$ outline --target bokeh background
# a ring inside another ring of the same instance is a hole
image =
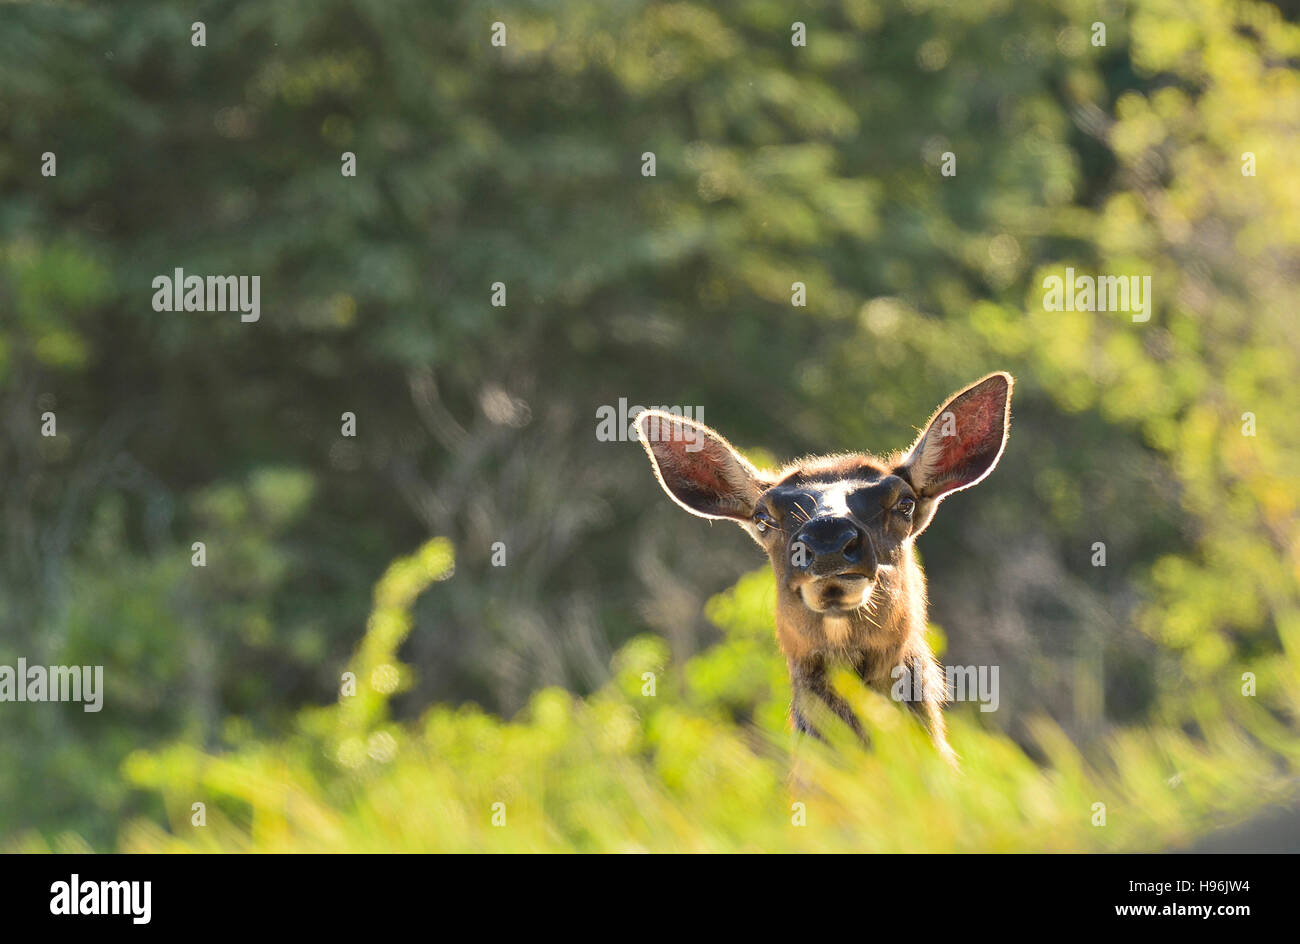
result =
[[[22,849],[1171,849],[1297,796],[1300,695],[1300,408],[1296,278],[1300,273],[1300,30],[1294,9],[1265,3],[1046,0],[445,3],[264,0],[236,3],[0,6],[0,661],[104,665],[106,706],[0,704],[0,846]],[[760,464],[812,451],[901,448],[946,394],[995,368],[1017,375],[1012,435],[999,469],[976,489],[950,499],[918,544],[930,577],[934,639],[949,663],[1000,666],[1000,710],[951,712],[967,776],[952,779],[894,707],[854,692],[878,737],[875,752],[806,750],[811,773],[790,791],[785,672],[772,640],[769,577],[744,534],[683,515],[660,493],[638,444],[597,440],[597,410],[627,403],[693,405]],[[1090,274],[1151,276],[1153,316],[1044,311],[1043,279],[1068,267]],[[152,311],[153,277],[186,273],[260,275],[262,316]],[[808,826],[791,826],[791,802],[807,802]],[[344,671],[358,675],[358,695],[339,697]],[[207,567],[191,567],[192,542],[207,544]],[[57,437],[39,434],[44,411],[57,414]],[[807,307],[791,306],[792,282],[806,283]]]

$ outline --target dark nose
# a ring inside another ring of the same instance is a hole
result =
[[[862,530],[852,521],[843,517],[821,516],[808,521],[796,534],[793,541],[796,549],[792,559],[796,566],[816,574],[835,574],[845,566],[859,564],[863,561],[866,541]],[[806,552],[798,554],[798,545],[802,545]]]

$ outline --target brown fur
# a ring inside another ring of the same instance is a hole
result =
[[[860,725],[849,705],[828,686],[827,671],[834,663],[848,664],[872,689],[888,694],[899,686],[899,672],[921,677],[920,699],[909,684],[902,685],[905,703],[923,719],[940,753],[952,762],[956,758],[947,740],[942,708],[947,695],[942,672],[926,640],[926,579],[914,555],[913,540],[927,527],[942,497],[980,482],[1000,459],[1008,431],[1012,377],[998,372],[949,398],[909,449],[881,459],[864,453],[804,458],[776,472],[759,472],[716,432],[694,421],[655,411],[640,414],[636,424],[659,481],[674,501],[695,515],[736,520],[769,555],[777,582],[776,635],[790,672],[794,694],[791,717],[797,730],[818,734],[808,719],[811,698],[823,703],[860,734]]]

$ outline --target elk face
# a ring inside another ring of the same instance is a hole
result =
[[[675,502],[696,516],[736,520],[767,552],[777,577],[776,634],[789,667],[793,694],[791,717],[796,731],[818,734],[805,711],[809,696],[819,700],[862,735],[851,705],[826,684],[827,658],[846,660],[867,684],[885,692],[898,667],[926,681],[925,693],[904,700],[922,716],[941,755],[955,765],[957,757],[947,743],[942,712],[944,680],[925,638],[926,581],[912,553],[912,540],[927,527],[940,501],[948,494],[978,483],[993,469],[1001,455],[1007,436],[1012,377],[998,372],[961,391],[941,407],[909,450],[880,460],[864,454],[816,458],[796,463],[779,472],[759,472],[717,433],[699,423],[659,411],[647,411],[637,417],[637,430],[661,484]]]
[[[927,527],[939,502],[948,494],[976,484],[994,468],[1003,450],[1009,423],[1011,375],[997,372],[955,395],[937,412],[910,449],[882,460],[863,454],[816,458],[797,462],[778,472],[759,472],[714,430],[688,419],[652,410],[637,417],[637,428],[661,484],[674,501],[696,516],[734,519],[764,548],[772,562],[783,604],[796,602],[815,613],[845,613],[890,602],[885,598],[901,585],[889,577],[910,561],[911,540]]]
[[[883,572],[899,566],[912,530],[917,500],[911,486],[901,477],[854,459],[846,468],[817,471],[802,467],[763,492],[756,502],[751,532],[768,553],[784,596],[789,595],[814,612],[851,611],[869,605]]]

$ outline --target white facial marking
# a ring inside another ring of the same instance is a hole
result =
[[[847,497],[853,486],[849,483],[841,482],[826,487],[822,494],[821,503],[823,507],[822,513],[829,512],[837,516],[846,516],[850,513],[847,504]]]

